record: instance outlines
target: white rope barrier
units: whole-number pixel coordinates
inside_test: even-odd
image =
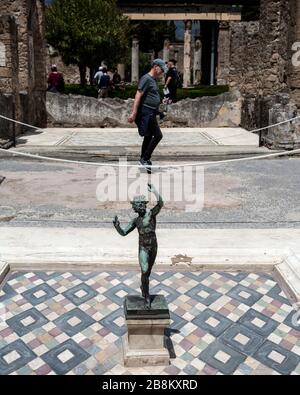
[[[300,153],[300,149],[294,149],[296,150],[285,151],[249,157],[215,161],[198,162],[174,165],[150,165],[146,167],[153,169],[164,169],[168,168],[170,169],[186,167],[201,166],[213,166],[222,164],[247,161],[259,159],[268,159],[266,158],[285,156],[294,155]],[[81,165],[95,166],[100,167],[98,166],[124,167],[144,168],[143,166],[134,164],[127,163],[111,163],[78,161],[65,159],[55,158],[39,155],[22,152],[19,151],[2,149],[0,147],[0,152],[4,152],[7,154],[20,156],[27,157],[34,159],[58,162],[62,163],[83,164]],[[296,119],[300,118],[299,116],[263,128],[257,129],[255,131],[263,130],[264,129],[269,128],[292,121]],[[39,128],[17,121],[11,119],[0,115],[0,118],[2,118],[34,128],[40,130]]]
[[[146,166],[153,169],[178,168],[198,166],[210,166],[222,164],[238,162],[247,161],[258,159],[268,159],[266,158],[285,156],[292,155],[300,153],[300,149],[294,149],[296,150],[278,152],[274,153],[241,158],[232,159],[215,161],[198,162],[182,164],[174,165],[152,165]],[[55,158],[33,154],[11,150],[0,149],[0,152],[5,152],[6,154],[10,154],[19,156],[28,157],[34,159],[66,163],[79,164],[99,167],[100,166],[123,167],[144,168],[144,166],[133,164],[127,162],[123,163],[122,162],[117,164],[108,162],[106,163],[99,162],[94,162],[78,161],[65,159]]]

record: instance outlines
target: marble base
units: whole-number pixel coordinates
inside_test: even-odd
[[[143,305],[143,298],[135,296],[126,296],[124,306],[125,320],[128,330],[127,334],[123,338],[124,361],[124,365],[130,367],[155,366],[162,366],[169,365],[170,361],[170,355],[164,344],[164,334],[165,330],[170,324],[170,319],[169,312],[165,298],[159,294],[152,297],[154,309],[145,311]],[[136,300],[136,306],[133,306],[132,301]]]

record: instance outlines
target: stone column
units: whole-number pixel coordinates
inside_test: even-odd
[[[191,51],[192,31],[192,21],[188,19],[185,23],[184,44],[184,68],[183,83],[183,87],[187,87],[191,85]]]
[[[202,69],[201,65],[202,59],[202,43],[200,37],[196,37],[195,43],[194,56],[193,76],[193,84],[199,84],[201,83]]]
[[[138,82],[139,78],[139,42],[137,37],[135,36],[133,36],[132,41],[132,56],[131,75],[131,83]]]
[[[230,36],[229,23],[225,21],[220,21],[219,24],[218,50],[218,55],[217,78],[217,85],[227,85],[228,81],[230,62]]]
[[[170,41],[167,37],[164,41],[163,54],[163,59],[165,62],[169,60],[170,46]]]
[[[215,37],[216,32],[215,25],[212,21],[211,26],[211,60],[210,79],[210,85],[214,85],[215,81],[215,59],[216,41],[216,35]]]
[[[117,64],[117,69],[119,74],[120,74],[122,82],[124,79],[125,81],[125,64],[121,63],[123,64],[119,63],[121,64]]]
[[[12,16],[0,16],[0,113],[10,118],[20,120],[21,109],[20,107],[19,84],[18,72],[19,70],[18,37],[16,19]],[[0,119],[0,138],[12,140],[15,143],[15,137],[19,134],[21,130],[20,126],[14,123],[8,122],[4,119]]]

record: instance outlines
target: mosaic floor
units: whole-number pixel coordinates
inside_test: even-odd
[[[276,282],[270,275],[262,273],[189,272],[171,272],[153,273],[151,277],[151,293],[165,294],[171,313],[171,324],[166,334],[166,340],[171,356],[171,363],[169,367],[125,368],[122,361],[122,344],[121,337],[126,331],[123,316],[123,298],[126,294],[139,292],[139,272],[66,272],[14,272],[0,291],[0,375],[15,374],[21,375],[34,374],[42,375],[51,374],[112,374],[116,375],[125,374],[235,374],[239,375],[260,374],[300,374],[300,328],[293,318],[295,312]]]

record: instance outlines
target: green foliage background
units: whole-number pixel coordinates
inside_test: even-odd
[[[128,45],[128,39],[130,28],[128,19],[121,14],[116,6],[116,0],[53,0],[53,3],[46,9],[46,36],[47,42],[53,46],[60,54],[65,64],[78,64],[82,77],[85,73],[86,66],[93,68],[99,64],[101,60],[107,59],[111,62],[120,62],[120,58],[125,55]],[[83,79],[80,83],[84,84]]]

